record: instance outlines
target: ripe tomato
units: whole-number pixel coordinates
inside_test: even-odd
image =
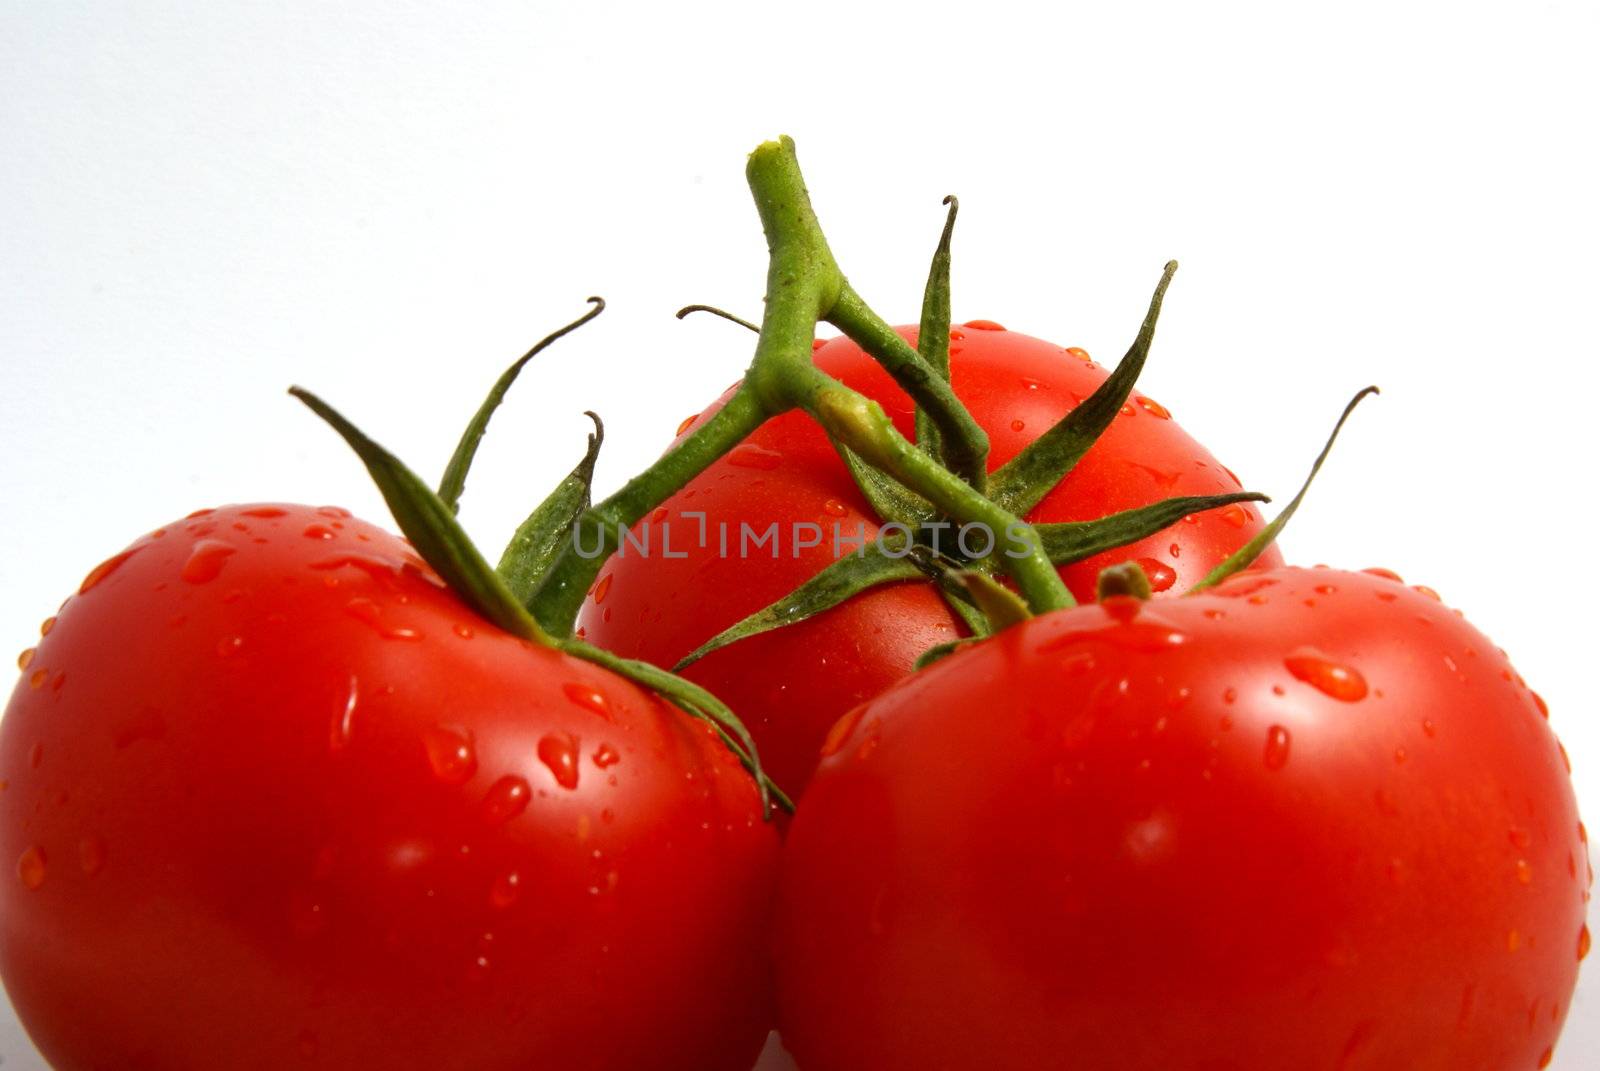
[[[803,1066],[840,1071],[1006,1071],[1064,1066],[1152,1071],[1342,1069],[1358,1071],[1521,1071],[1548,1063],[1589,939],[1582,920],[1592,875],[1566,767],[1541,701],[1481,634],[1429,595],[1380,575],[1283,568],[1240,576],[1198,597],[1141,604],[1126,597],[1036,618],[922,671],[840,722],[787,839],[778,922],[779,1001],[784,1038]]]
[[[770,976],[764,953],[777,844],[750,779],[710,731],[627,681],[587,662],[513,638],[473,615],[398,538],[335,509],[238,505],[199,514],[143,538],[92,572],[30,653],[0,729],[0,850],[14,868],[0,887],[0,973],[32,1038],[59,1071],[338,1068],[749,1069],[769,1028]]]
[[[878,522],[821,430],[804,414],[788,414],[769,422],[645,520],[655,539],[649,558],[629,550],[607,565],[579,619],[587,639],[622,655],[670,666],[720,631],[780,598],[835,560],[834,525],[849,539],[862,524],[872,533]],[[902,677],[924,651],[959,634],[958,620],[928,584],[907,583],[872,589],[814,618],[731,645],[687,667],[683,673],[727,702],[752,730],[768,773],[792,794],[804,788],[827,730],[845,712]],[[980,320],[952,330],[952,385],[991,439],[990,468],[1002,465],[1091,393],[1108,374],[1078,350],[1067,350]],[[1027,516],[1036,523],[1088,520],[1174,496],[1235,492],[1240,483],[1150,399],[1138,394],[1065,480]],[[1177,592],[1194,583],[1261,529],[1258,511],[1243,504],[1192,517],[1161,534],[1062,569],[1062,576],[1079,599],[1091,598],[1100,568],[1131,559],[1142,559],[1158,590]],[[913,433],[913,404],[882,369],[849,340],[839,337],[815,351],[818,366],[883,405],[903,434]],[[778,523],[782,545],[739,554],[741,522],[759,531]],[[793,524],[818,523],[825,532],[818,546],[800,549],[789,537]],[[670,532],[676,558],[661,553],[661,530]],[[680,436],[720,406],[721,400],[680,430]],[[1269,548],[1260,564],[1282,564],[1276,549]],[[721,552],[720,525],[727,525],[729,553]],[[915,328],[900,329],[914,342]]]

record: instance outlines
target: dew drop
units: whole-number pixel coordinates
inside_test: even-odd
[[[836,499],[830,498],[823,503],[823,512],[828,515],[834,517],[844,517],[848,515],[849,510],[843,503]]]
[[[305,538],[317,540],[331,540],[336,538],[336,532],[327,526],[317,523],[312,523],[303,529],[302,534]]]
[[[222,638],[217,643],[215,649],[217,656],[221,658],[229,658],[243,649],[244,641],[242,637],[234,635]]]
[[[1263,760],[1268,769],[1281,769],[1288,761],[1291,743],[1290,733],[1284,726],[1273,725],[1267,731],[1263,755]]]
[[[1234,503],[1221,510],[1220,517],[1227,523],[1236,528],[1242,528],[1249,522],[1250,516],[1245,507],[1238,503]]]
[[[1013,432],[1021,432],[1025,429],[1026,425],[1024,421],[1020,419],[1015,419],[1010,422],[1010,427]]]
[[[622,759],[620,755],[612,746],[602,743],[591,757],[598,768],[604,769],[616,764]]]
[[[783,455],[748,442],[737,447],[726,456],[728,464],[736,467],[768,471],[776,469],[782,464]]]
[[[824,758],[834,755],[841,750],[848,739],[852,736],[865,714],[865,707],[859,707],[840,718],[832,726],[827,734],[820,750],[820,756]]]
[[[584,684],[574,682],[563,685],[563,692],[570,701],[579,706],[609,720],[614,720],[608,702],[604,695],[592,687]]]
[[[531,797],[531,787],[523,777],[508,774],[494,782],[487,791],[483,803],[483,813],[486,820],[492,824],[502,824],[520,815],[527,807]]]
[[[241,511],[242,515],[258,518],[267,519],[280,518],[287,514],[287,510],[273,506],[262,506],[249,508]]]
[[[1393,581],[1397,583],[1403,583],[1401,576],[1395,572],[1386,568],[1376,567],[1371,567],[1362,570],[1364,573]]]
[[[345,695],[334,713],[330,730],[330,750],[339,751],[350,743],[353,732],[354,719],[359,699],[359,681],[353,674],[349,678]]]
[[[1441,597],[1437,591],[1425,585],[1414,585],[1411,589],[1438,603],[1442,601]]]
[[[97,586],[118,569],[136,552],[138,548],[132,548],[105,560],[88,573],[80,585],[78,593],[82,595],[88,592]]]
[[[602,604],[606,598],[612,585],[613,579],[613,574],[607,574],[598,580],[595,586],[593,597],[596,605]]]
[[[1585,924],[1580,931],[1577,947],[1577,958],[1579,962],[1585,960],[1591,950],[1592,944],[1592,939],[1588,926]]]
[[[1171,419],[1171,412],[1153,399],[1142,396],[1138,398],[1139,406],[1160,419],[1166,420]]]
[[[194,584],[202,584],[216,579],[221,572],[229,557],[235,553],[237,548],[223,541],[214,539],[203,539],[196,542],[188,559],[179,574],[184,581]]]
[[[32,662],[36,652],[34,648],[27,648],[20,653],[17,659],[17,666],[20,671],[26,671]]]
[[[1549,715],[1549,710],[1546,701],[1536,692],[1529,691],[1530,696],[1541,716],[1548,721]]]
[[[459,637],[463,639],[470,639],[475,636],[475,632],[472,627],[463,623],[458,623],[453,626],[452,631]]]
[[[438,780],[451,785],[459,785],[468,780],[477,769],[477,761],[475,747],[470,733],[442,727],[434,727],[423,731],[422,740],[431,769]]]
[[[681,436],[688,430],[698,417],[698,414],[691,414],[682,420],[676,429],[675,436]]]
[[[1152,591],[1161,592],[1169,590],[1174,584],[1177,578],[1175,570],[1154,558],[1145,557],[1138,559],[1137,563],[1144,572],[1149,580]]]
[[[1087,364],[1092,363],[1092,359],[1089,353],[1081,347],[1067,347],[1065,351],[1068,354]]]
[[[47,859],[42,847],[35,845],[26,849],[19,859],[17,866],[18,876],[25,888],[32,890],[38,890],[46,881]]]
[[[371,627],[386,639],[409,641],[418,641],[422,639],[422,635],[414,629],[386,625],[383,621],[380,608],[373,600],[365,597],[357,597],[350,600],[345,607],[347,613]]]
[[[39,632],[41,637],[48,636],[58,620],[54,615],[43,620],[39,627]]]
[[[559,785],[571,791],[577,787],[579,778],[578,763],[578,741],[570,734],[562,732],[547,734],[539,741],[537,752],[539,759],[550,771]]]
[[[1332,698],[1346,702],[1354,702],[1365,698],[1369,688],[1363,676],[1354,668],[1335,661],[1314,648],[1302,646],[1285,658],[1285,666],[1295,678],[1312,686]]]
[[[978,319],[965,322],[963,326],[979,330],[990,331],[1006,331],[1005,327],[995,321],[984,319]]]
[[[1525,859],[1517,859],[1515,869],[1517,880],[1521,885],[1531,885],[1533,878],[1533,874],[1531,866]]]

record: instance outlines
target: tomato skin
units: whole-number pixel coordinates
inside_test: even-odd
[[[1592,878],[1567,769],[1539,702],[1484,636],[1435,600],[1381,576],[1328,570],[1282,569],[1237,577],[1210,594],[1158,603],[1082,607],[1034,619],[920,672],[842,721],[786,839],[777,933],[780,1015],[786,1043],[802,1065],[838,1071],[957,1071],[1051,1067],[1175,1071],[1340,1068],[1356,1071],[1509,1071],[1540,1066],[1561,1027],[1587,942],[1582,920]]]
[[[609,563],[579,619],[587,639],[620,654],[670,666],[717,633],[783,596],[835,560],[832,532],[838,524],[845,555],[860,524],[870,533],[878,524],[822,431],[806,415],[791,413],[770,421],[645,520],[655,539],[648,558],[630,552]],[[958,620],[924,583],[875,588],[813,619],[732,645],[686,668],[683,673],[726,701],[749,725],[769,771],[780,785],[797,794],[810,776],[821,740],[838,717],[908,673],[920,653],[960,634]],[[1039,523],[1088,520],[1176,495],[1227,493],[1240,489],[1237,480],[1151,400],[1139,393],[1073,471],[1028,516]],[[1095,389],[1108,374],[1079,353],[1015,332],[966,326],[952,331],[952,385],[991,439],[990,468],[1004,464]],[[1100,569],[1132,558],[1158,564],[1168,591],[1185,590],[1262,528],[1258,510],[1241,505],[1197,516],[1151,538],[1062,569],[1062,575],[1079,599],[1092,598]],[[813,356],[821,368],[883,405],[902,433],[914,434],[912,403],[882,369],[846,338],[823,344]],[[775,520],[786,536],[777,561],[766,548],[738,555],[740,522],[760,530]],[[795,551],[786,534],[797,521],[818,523],[825,533],[820,546]],[[729,525],[731,554],[720,553],[718,523]],[[669,530],[678,559],[661,554],[661,530]],[[1260,565],[1282,564],[1277,548],[1268,548]],[[679,435],[721,407],[725,395]],[[708,546],[696,545],[703,522]],[[914,342],[915,328],[899,329]]]
[[[0,972],[31,1036],[59,1071],[467,1067],[480,1071],[534,1067],[748,1071],[770,1025],[770,973],[764,952],[778,837],[762,819],[754,784],[710,731],[608,670],[513,638],[469,612],[396,537],[337,510],[287,506],[224,507],[140,540],[87,590],[70,598],[27,662],[0,729],[0,852],[12,868],[0,882]]]

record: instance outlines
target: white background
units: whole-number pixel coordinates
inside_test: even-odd
[[[2,0],[0,21],[0,646],[18,650],[87,568],[147,529],[203,505],[264,498],[343,503],[376,520],[384,510],[352,456],[283,390],[293,380],[314,387],[426,473],[439,470],[461,423],[504,363],[601,292],[611,311],[541,359],[495,424],[465,501],[464,520],[493,548],[580,450],[589,407],[609,421],[602,484],[621,481],[744,367],[749,339],[715,320],[673,321],[678,305],[703,300],[758,314],[765,248],[742,181],[743,155],[761,139],[793,133],[835,251],[859,290],[893,321],[913,320],[945,193],[963,197],[954,276],[957,319],[983,317],[1112,359],[1128,344],[1165,258],[1183,260],[1144,386],[1253,486],[1287,495],[1349,393],[1372,381],[1386,392],[1360,412],[1284,545],[1292,561],[1388,566],[1435,587],[1504,646],[1551,705],[1591,821],[1600,813],[1600,729],[1595,718],[1594,533],[1597,259],[1597,7],[1582,2],[983,4],[757,4],[81,3]],[[1600,976],[1590,963],[1555,1069],[1600,1067]],[[42,1067],[14,1025],[0,1025],[5,1069]]]

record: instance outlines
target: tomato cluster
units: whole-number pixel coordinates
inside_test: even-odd
[[[1170,1071],[1517,1071],[1549,1065],[1591,937],[1584,923],[1593,875],[1566,762],[1543,704],[1498,649],[1436,595],[1387,571],[1288,567],[1272,542],[1305,493],[1267,524],[1235,476],[1134,386],[1172,264],[1137,341],[1117,369],[985,320],[949,326],[947,224],[919,328],[890,329],[865,308],[826,253],[787,141],[758,148],[750,172],[773,254],[772,286],[750,375],[685,425],[665,455],[607,500],[589,498],[600,427],[583,461],[531,514],[494,569],[454,520],[469,462],[501,397],[547,338],[499,380],[435,491],[313,395],[295,392],[353,447],[382,491],[405,539],[334,508],[267,503],[203,510],[151,532],[93,569],[25,651],[0,731],[0,928],[0,977],[31,1037],[58,1071],[281,1071],[284,1067],[747,1071],[775,1025],[805,1071],[1018,1071],[1048,1067]],[[1020,532],[1021,560],[970,549],[957,538],[998,520]],[[817,322],[829,318],[846,336],[805,348]]]

